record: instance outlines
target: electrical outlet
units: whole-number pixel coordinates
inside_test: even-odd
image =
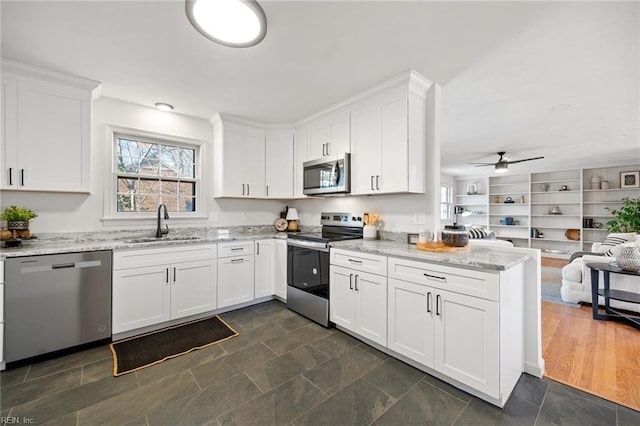
[[[217,213],[210,213],[209,216],[209,222],[215,223],[219,222],[219,214]]]
[[[422,225],[426,224],[426,215],[422,213],[414,213],[414,224],[418,225]]]

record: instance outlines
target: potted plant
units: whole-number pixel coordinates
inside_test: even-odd
[[[20,207],[13,205],[12,206],[5,208],[0,217],[1,220],[7,220],[7,229],[12,230],[24,231],[29,229],[29,220],[30,220],[38,216],[35,212],[25,207]]]
[[[615,218],[607,223],[607,229],[612,232],[640,233],[640,198],[623,197],[622,200],[622,206],[618,209],[605,208],[610,211]]]

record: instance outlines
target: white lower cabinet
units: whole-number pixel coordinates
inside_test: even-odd
[[[256,299],[259,298],[273,295],[275,293],[275,289],[274,240],[272,239],[255,241],[255,288],[254,295]]]
[[[243,303],[254,301],[254,241],[240,241],[238,242],[220,243],[218,246],[219,257],[218,262],[218,308],[223,308]]]
[[[330,270],[330,320],[336,324],[346,328],[371,341],[386,346],[387,339],[386,294],[386,287],[387,281],[386,277],[339,266],[331,265]]]
[[[216,245],[200,245],[186,247],[179,249],[147,249],[115,251],[113,255],[113,282],[112,325],[113,333],[116,334],[216,309]]]
[[[499,324],[498,303],[442,290],[431,287],[389,278],[389,326],[388,347],[393,350],[409,358],[483,392],[495,398],[499,397],[499,345],[498,336]]]
[[[274,242],[274,273],[275,295],[285,301],[287,297],[287,244],[286,240],[276,240]]]

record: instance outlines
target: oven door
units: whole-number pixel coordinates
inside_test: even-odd
[[[325,247],[312,247],[307,244],[296,244],[296,242],[288,241],[287,248],[287,284],[300,290],[323,298],[328,300],[329,294],[329,249]]]
[[[341,193],[350,193],[350,153],[345,153],[316,160],[305,162],[303,166],[303,193],[306,195],[317,195]]]

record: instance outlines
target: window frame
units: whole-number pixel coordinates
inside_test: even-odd
[[[126,173],[119,174],[117,166],[117,148],[118,138],[129,138],[137,141],[172,146],[194,150],[194,178],[184,179],[186,181],[195,183],[195,194],[194,198],[195,212],[169,212],[172,219],[206,219],[206,214],[202,196],[203,190],[202,167],[204,155],[205,141],[143,131],[134,129],[118,127],[107,125],[110,148],[109,174],[106,180],[104,197],[105,212],[103,222],[115,221],[138,220],[156,218],[157,210],[137,212],[133,211],[129,212],[117,210],[118,177],[131,175]],[[164,178],[168,181],[178,181],[169,177]],[[159,176],[160,181],[163,176]]]
[[[441,184],[440,187],[440,221],[453,221],[453,186],[449,184]],[[447,200],[443,202],[442,192],[446,187],[447,193]],[[447,213],[443,215],[443,211]]]

